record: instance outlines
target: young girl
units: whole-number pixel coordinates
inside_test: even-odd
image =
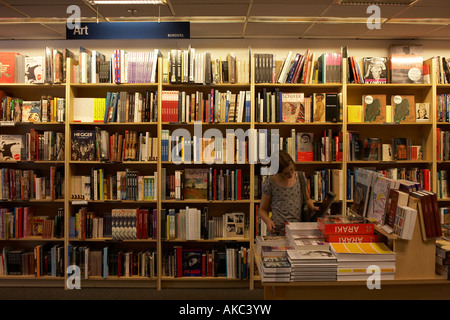
[[[288,153],[284,151],[279,151],[279,169],[277,173],[265,180],[262,189],[262,196],[260,204],[259,215],[266,224],[268,232],[272,234],[284,235],[284,226],[286,222],[300,222],[302,209],[305,203],[311,212],[313,213],[318,209],[310,198],[307,192],[305,178],[301,173],[295,170],[295,163]],[[272,208],[272,219],[269,219],[268,213]]]

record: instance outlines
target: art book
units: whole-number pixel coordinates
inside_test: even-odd
[[[369,122],[382,123],[386,121],[386,94],[371,94],[369,95],[363,95],[363,101],[364,118],[364,122]]]
[[[298,161],[314,161],[314,149],[313,140],[314,134],[312,133],[297,133],[297,157]]]
[[[397,160],[408,160],[407,153],[407,139],[405,138],[394,138],[394,144],[393,142],[394,148],[394,159]]]
[[[369,194],[370,194],[370,189],[374,172],[369,170],[359,168],[357,171],[356,181],[353,198],[355,199],[351,207],[351,210],[358,215],[364,217],[366,212]]]
[[[20,161],[21,159],[25,159],[24,151],[25,145],[24,140],[24,136],[20,135],[0,135],[0,161]]]
[[[41,101],[23,101],[22,106],[22,114],[21,121],[24,122],[40,122],[41,108]]]
[[[314,113],[313,118],[313,122],[325,122],[326,120],[326,94],[324,93],[314,93],[313,96],[313,107]]]
[[[202,199],[207,200],[208,174],[208,169],[192,168],[184,169],[185,173],[184,190],[184,199]]]
[[[415,99],[414,95],[393,95],[391,98],[391,103],[393,111],[393,122],[416,122],[415,109]]]
[[[416,122],[429,122],[430,120],[430,108],[429,103],[417,103],[415,104],[416,108]]]
[[[390,49],[390,59],[391,79],[391,83],[423,83],[423,45],[392,45]]]
[[[389,197],[390,189],[393,188],[398,189],[399,185],[395,181],[384,176],[380,174],[376,174],[373,178],[372,183],[372,187],[369,199],[368,207],[367,212],[367,218],[372,221],[378,224],[384,224],[387,201]]]
[[[96,156],[96,147],[95,149],[96,141],[96,135],[95,130],[74,130],[72,133],[72,160],[79,161],[95,161],[97,157]]]
[[[290,123],[300,122],[301,113],[301,109],[304,103],[304,93],[282,93],[282,121]]]
[[[363,57],[364,73],[364,83],[370,83],[383,84],[387,83],[388,60],[387,57]]]
[[[32,57],[25,57],[25,83],[45,83],[45,57],[43,56],[36,56]]]
[[[361,235],[374,233],[374,224],[362,217],[358,215],[327,215],[317,219],[318,223],[318,227],[325,236],[332,235],[347,235],[356,234]]]
[[[15,81],[15,61],[17,53],[11,52],[0,52],[0,83],[14,83]]]

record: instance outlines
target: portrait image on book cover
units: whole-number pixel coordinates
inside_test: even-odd
[[[322,93],[318,93],[314,95],[314,122],[324,122],[325,116],[325,94]]]
[[[394,138],[394,156],[395,160],[407,160],[407,143],[406,138]]]
[[[364,58],[364,63],[365,75],[364,77],[365,83],[383,83],[383,84],[387,82],[387,68],[386,64],[387,58],[379,57],[371,57],[369,58]]]
[[[186,276],[200,276],[201,274],[202,262],[202,253],[199,251],[189,250],[185,250],[187,251],[183,251],[183,275]]]
[[[429,103],[417,103],[416,106],[416,121],[419,122],[428,122],[429,120]]]

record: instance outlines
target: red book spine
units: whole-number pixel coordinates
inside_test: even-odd
[[[367,234],[359,234],[355,235],[329,235],[325,237],[326,242],[331,243],[354,243],[373,242],[378,242],[378,235],[374,234],[371,235]]]
[[[242,192],[241,179],[241,169],[237,169],[237,200],[241,200],[242,193],[241,190]]]

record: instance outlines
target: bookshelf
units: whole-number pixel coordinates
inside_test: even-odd
[[[167,91],[183,92],[187,95],[201,94],[206,98],[208,94],[228,91],[232,94],[249,91],[249,117],[244,121],[233,122],[225,121],[215,122],[204,119],[201,123],[203,135],[209,129],[216,129],[225,137],[228,130],[246,130],[277,129],[281,137],[289,137],[292,131],[313,133],[315,137],[321,137],[324,131],[330,130],[334,136],[342,133],[342,160],[335,159],[306,161],[296,161],[297,170],[303,170],[309,178],[317,171],[324,169],[341,170],[344,178],[341,185],[345,191],[348,187],[347,170],[359,167],[373,167],[380,169],[395,167],[430,169],[431,191],[437,191],[437,170],[448,169],[448,162],[436,160],[435,151],[437,145],[436,128],[449,128],[448,124],[436,122],[436,95],[450,93],[450,86],[437,84],[433,71],[431,84],[348,84],[345,76],[340,83],[312,84],[256,83],[254,75],[248,83],[226,83],[205,85],[163,82],[162,61],[160,57],[156,83],[134,84],[117,84],[105,83],[87,84],[71,83],[52,85],[1,84],[0,89],[9,94],[31,100],[40,98],[42,94],[66,98],[66,117],[64,123],[42,123],[36,124],[18,123],[14,126],[0,125],[1,132],[24,134],[32,127],[38,130],[56,130],[64,133],[66,144],[64,161],[27,161],[0,163],[0,167],[15,168],[26,168],[31,164],[39,170],[45,170],[54,165],[62,168],[66,178],[64,182],[65,198],[56,200],[27,200],[26,204],[56,214],[56,208],[64,207],[64,237],[59,239],[1,239],[2,244],[28,249],[45,242],[63,246],[66,253],[69,248],[89,247],[96,252],[106,247],[125,252],[154,252],[152,259],[153,274],[149,276],[108,276],[106,280],[100,274],[85,279],[83,274],[81,286],[127,287],[170,288],[240,287],[253,289],[257,278],[254,274],[253,254],[248,254],[249,270],[247,279],[230,279],[225,276],[187,277],[176,277],[165,271],[168,256],[175,246],[208,250],[212,248],[245,247],[249,249],[254,242],[257,223],[255,207],[259,202],[255,177],[260,174],[261,163],[237,163],[236,159],[231,163],[209,164],[205,161],[177,164],[162,158],[163,132],[184,129],[193,137],[197,123],[192,119],[181,121],[163,120],[163,93]],[[182,199],[162,198],[164,184],[160,176],[164,168],[169,175],[180,169],[207,169],[211,167],[218,170],[241,170],[244,175],[250,177],[248,199],[234,200]],[[341,94],[342,118],[335,122],[288,123],[275,121],[263,122],[257,120],[257,96],[264,91],[271,92],[276,90],[288,93],[302,93],[306,96],[326,92]],[[109,133],[124,134],[126,130],[142,133],[149,132],[156,140],[156,158],[144,161],[140,159],[124,161],[72,160],[71,147],[72,133],[78,130],[95,130],[96,127]],[[128,209],[145,208],[156,212],[154,235],[146,239],[114,239],[110,237],[86,237],[79,239],[69,236],[71,219],[81,208],[87,208],[100,218],[114,209]],[[236,211],[244,213],[248,226],[245,235],[241,237],[226,237],[220,236],[204,239],[168,238],[162,227],[165,222],[161,215],[162,210],[174,209],[178,212],[186,207],[200,209],[209,207],[209,217],[220,217],[227,213]],[[157,102],[157,117],[154,121],[96,122],[82,122],[75,119],[74,107],[77,98],[105,98],[109,92],[140,93],[144,98],[147,91],[152,91]],[[128,169],[147,175],[157,173],[156,186],[156,196],[150,200],[138,199],[116,199],[109,196],[97,199],[83,200],[71,197],[75,187],[73,183],[76,176],[90,176],[93,169],[102,169],[107,175]],[[430,121],[425,123],[351,123],[347,121],[347,105],[361,104],[362,95],[384,93],[389,97],[400,94],[412,94],[417,101],[430,103]],[[422,160],[350,160],[346,157],[349,150],[348,131],[358,131],[364,137],[376,136],[386,141],[399,134],[404,135],[424,146]],[[26,281],[31,286],[49,285],[67,287],[66,281],[69,276],[65,273],[60,277],[43,277],[45,281],[34,281],[34,276],[5,276],[8,282],[20,284]],[[333,204],[333,212],[344,213],[353,200],[343,193],[342,198]],[[77,64],[76,60],[68,59],[68,79],[72,79],[72,65]],[[24,201],[3,201],[2,206],[11,208]],[[69,265],[68,254],[64,254],[64,267]],[[343,74],[347,74],[347,63],[342,63]],[[450,202],[449,198],[439,199],[444,204]],[[431,69],[435,71],[435,63],[430,59]],[[252,56],[251,63],[254,74],[255,61]]]

